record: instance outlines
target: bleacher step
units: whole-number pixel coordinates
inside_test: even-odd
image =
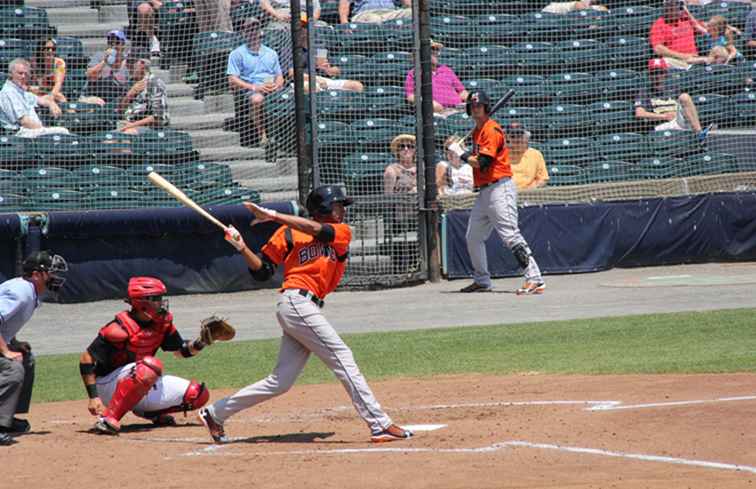
[[[195,99],[191,96],[170,96],[170,92],[169,95],[168,105],[171,116],[191,116],[206,115],[205,106],[201,101]]]
[[[62,36],[71,36],[83,39],[90,38],[101,38],[104,42],[106,34],[110,31],[115,29],[122,30],[128,22],[120,21],[110,21],[112,22],[98,23],[83,23],[65,24],[57,26],[58,28],[58,34]]]
[[[68,8],[76,7],[89,9],[91,4],[91,0],[25,0],[25,5],[32,7],[49,9]],[[125,5],[127,0],[100,0],[100,3],[104,6]]]
[[[193,97],[193,86],[185,83],[170,83],[166,85],[169,101],[169,107],[172,100],[176,98],[183,97]]]
[[[233,161],[225,162],[226,165],[230,167],[233,179],[236,180],[248,180],[260,178],[265,178],[275,176],[279,174],[277,166],[273,163],[262,160],[242,160],[240,161]]]
[[[195,149],[199,150],[202,160],[207,161],[228,161],[241,160],[264,159],[264,149],[260,148],[249,148],[240,146],[236,143],[232,145],[212,147],[197,147],[195,142]],[[195,137],[193,131],[191,136]]]
[[[216,129],[223,134],[233,135],[238,142],[238,133],[230,131],[226,132],[222,130],[223,125],[223,121],[227,118],[233,117],[234,113],[217,113],[207,114],[201,113],[198,115],[189,115],[185,116],[181,115],[171,117],[171,126],[177,129],[188,131]],[[171,99],[168,103],[169,112],[171,109]]]
[[[125,5],[114,5],[112,6],[105,6],[97,10],[93,9],[77,7],[51,8],[47,8],[49,23],[59,28],[64,25],[71,24],[89,24],[113,22],[117,21],[124,24],[128,24],[128,19],[127,10]]]
[[[270,193],[286,191],[297,188],[297,175],[291,176],[281,176],[261,178],[245,179],[238,180],[241,185],[247,187],[263,192]]]
[[[293,190],[280,191],[276,192],[260,192],[262,202],[279,202],[298,201],[298,192],[295,187]]]
[[[191,134],[193,141],[193,145],[195,149],[206,148],[234,146],[239,146],[239,136],[237,133],[224,131],[216,128],[217,129],[204,129],[192,130]],[[177,126],[172,122],[171,126],[176,129],[183,129]]]

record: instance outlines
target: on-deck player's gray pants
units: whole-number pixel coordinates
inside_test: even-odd
[[[269,376],[240,390],[231,396],[215,402],[207,408],[215,419],[222,422],[237,412],[284,393],[290,389],[305,366],[310,354],[314,354],[324,362],[341,382],[350,396],[353,404],[359,414],[369,426],[372,432],[379,432],[391,425],[392,421],[382,409],[355,362],[351,351],[328,322],[317,305],[294,290],[285,290],[279,297],[277,308],[277,317],[283,332],[277,365]]]
[[[486,287],[491,287],[491,278],[488,268],[487,256],[485,248],[485,242],[494,229],[509,249],[517,245],[524,245],[530,251],[528,246],[519,229],[518,222],[517,199],[517,190],[514,181],[508,177],[494,184],[482,189],[477,197],[469,219],[466,235],[467,247],[474,271],[473,276],[475,282]],[[530,255],[528,265],[525,270],[525,280],[542,281],[541,272],[534,258]]]

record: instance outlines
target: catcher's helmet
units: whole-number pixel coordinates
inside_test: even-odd
[[[46,285],[49,290],[56,291],[60,289],[66,279],[57,274],[69,271],[68,270],[67,262],[59,255],[54,255],[47,251],[39,251],[27,257],[22,264],[22,270],[25,275],[31,275],[34,271],[50,273]]]
[[[155,319],[164,316],[168,311],[168,302],[161,297],[167,293],[167,289],[163,282],[158,279],[151,277],[132,277],[129,281],[127,290],[128,296],[127,302],[135,309],[141,312],[150,319]]]
[[[333,210],[333,203],[341,203],[345,206],[352,204],[353,200],[347,196],[344,190],[341,186],[331,185],[324,185],[313,190],[307,197],[306,207],[310,215],[329,215]]]
[[[490,99],[486,93],[482,90],[471,91],[468,96],[466,102],[466,112],[468,116],[472,115],[472,108],[473,104],[479,104],[484,106],[487,114],[489,113],[491,105],[490,103]]]

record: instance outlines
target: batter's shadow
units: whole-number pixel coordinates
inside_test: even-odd
[[[239,444],[243,443],[248,444],[279,443],[310,443],[321,442],[334,436],[336,432],[303,432],[301,433],[295,433],[276,435],[261,435],[244,438],[235,438],[224,444]],[[345,443],[342,441],[327,441],[324,443]]]
[[[458,290],[440,291],[441,294],[464,295],[475,296],[479,295],[496,294],[512,294],[516,295],[516,290],[503,290],[495,289],[485,292],[477,292],[469,293],[461,292]]]

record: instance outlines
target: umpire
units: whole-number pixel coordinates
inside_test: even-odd
[[[57,291],[63,284],[65,279],[58,274],[67,271],[67,264],[63,258],[45,251],[32,254],[23,261],[23,276],[11,279],[0,284],[0,446],[15,443],[9,434],[27,433],[31,428],[27,420],[16,418],[13,414],[29,412],[34,378],[35,361],[29,343],[17,340],[16,335],[30,319],[40,303],[40,297],[46,290]]]

